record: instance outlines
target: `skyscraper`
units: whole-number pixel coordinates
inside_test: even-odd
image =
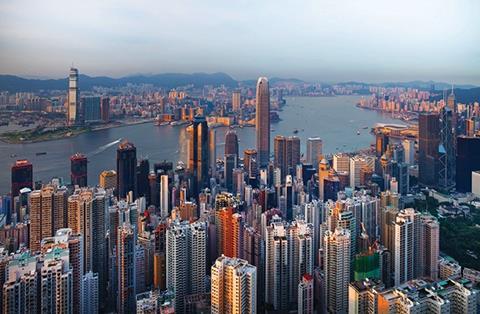
[[[237,258],[231,258],[223,255],[215,261],[211,268],[211,312],[220,314],[223,313],[256,313],[257,309],[257,274],[256,267],[251,265],[245,260]]]
[[[438,155],[440,126],[438,114],[430,113],[424,113],[419,115],[419,152],[418,156],[419,170],[419,181],[423,184],[429,186],[435,186],[438,182],[438,168],[439,159]]]
[[[76,153],[70,157],[71,165],[71,184],[73,185],[77,185],[80,187],[86,187],[87,185],[87,158],[84,154]]]
[[[439,223],[436,218],[430,215],[422,215],[420,219],[421,223],[421,228],[420,233],[421,237],[420,242],[419,255],[421,267],[420,271],[420,275],[427,277],[434,281],[438,280],[439,276],[439,250],[440,228]]]
[[[256,143],[258,155],[258,163],[261,168],[267,167],[270,157],[270,98],[269,83],[267,77],[260,77],[257,82],[256,97]]]
[[[283,176],[282,181],[283,181],[285,176],[289,174],[293,175],[297,165],[300,163],[300,140],[297,136],[287,137],[277,135],[274,140],[274,166],[280,168],[281,172]]]
[[[53,234],[53,200],[53,187],[47,187],[40,190],[32,191],[29,195],[30,221],[30,240],[29,247],[32,252],[39,251],[41,246],[41,240],[47,237],[51,237]]]
[[[125,223],[117,228],[117,265],[118,273],[117,278],[118,282],[117,285],[118,289],[117,308],[118,313],[131,313],[135,311],[136,307],[136,280],[135,258],[136,238],[134,229],[129,223]]]
[[[472,192],[472,171],[480,170],[480,137],[473,137],[459,136],[457,139],[457,149],[456,172],[456,187],[457,191],[464,192]]]
[[[237,112],[239,112],[241,108],[241,94],[239,90],[234,90],[232,94],[232,111]]]
[[[188,164],[188,169],[194,178],[193,187],[193,195],[197,195],[201,189],[208,186],[208,170],[210,165],[209,160],[209,133],[206,119],[202,116],[196,116],[193,121],[193,124],[188,127],[187,131],[189,135]]]
[[[101,188],[108,189],[115,189],[117,185],[117,174],[115,170],[105,170],[104,172],[103,170],[99,176],[99,185]]]
[[[148,159],[147,158],[143,158],[139,160],[138,159],[137,170],[137,197],[140,197],[149,195],[149,188],[150,190],[149,184],[148,177],[150,173],[150,164]]]
[[[239,151],[238,138],[236,132],[233,130],[228,130],[225,136],[225,149],[224,154],[227,155],[236,155],[238,159],[239,155]]]
[[[108,97],[102,97],[101,100],[101,118],[103,122],[109,122],[110,120],[110,98]]]
[[[11,190],[12,198],[19,195],[19,191],[23,188],[28,188],[33,189],[33,168],[31,163],[27,160],[17,160],[11,169]]]
[[[78,69],[72,67],[70,70],[69,77],[68,100],[68,110],[67,108],[68,116],[68,125],[74,125],[80,122],[79,107],[80,98],[79,100],[78,77]]]
[[[190,224],[186,221],[180,222],[175,220],[170,226],[166,234],[166,240],[167,244],[166,251],[166,277],[167,289],[174,291],[175,297],[175,312],[183,313],[185,304],[184,297],[190,294],[205,293],[206,262],[207,258],[206,252],[207,246],[207,230],[206,223],[198,221]]]
[[[170,205],[169,198],[169,184],[168,175],[161,175],[160,180],[160,213],[162,218],[166,218],[169,216],[170,212],[169,203]]]
[[[96,122],[100,121],[102,117],[101,114],[101,98],[96,96],[91,96],[87,97],[82,97],[82,107],[84,115],[84,121],[87,122]]]
[[[118,147],[117,152],[117,193],[119,198],[126,198],[129,192],[133,192],[133,196],[136,196],[137,175],[136,174],[137,161],[136,154],[136,147],[131,143],[127,141],[121,143]]]
[[[314,167],[317,167],[318,164],[319,158],[322,154],[322,147],[323,143],[321,138],[319,137],[312,137],[307,139],[307,148],[306,161]]]
[[[209,162],[209,166],[211,173],[212,177],[216,175],[216,165],[217,159],[216,144],[216,130],[214,129],[210,129],[208,138],[209,144],[209,151],[208,155]]]
[[[348,287],[350,276],[350,267],[351,261],[350,257],[351,235],[349,230],[340,228],[333,231],[326,231],[324,238],[325,252],[324,264],[325,274],[325,295],[328,312],[333,313],[347,313],[348,309]]]
[[[298,287],[298,314],[314,314],[313,308],[314,300],[314,290],[313,279],[312,275],[306,273],[302,277]]]

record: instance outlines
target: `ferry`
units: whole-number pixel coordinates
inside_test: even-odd
[[[298,129],[296,129],[292,132],[295,134],[297,134],[299,132]]]
[[[37,151],[36,156],[45,155],[48,153],[46,152],[38,152]]]

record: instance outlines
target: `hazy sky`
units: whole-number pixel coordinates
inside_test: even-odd
[[[118,76],[143,73],[184,72],[225,72],[237,79],[255,78],[260,75],[290,77],[319,81],[359,80],[372,82],[429,79],[451,82],[480,84],[480,0],[297,0],[293,1],[273,0],[171,0],[134,0],[79,0],[75,1],[61,0],[0,0],[0,73],[36,76],[65,77],[72,62],[84,74]]]

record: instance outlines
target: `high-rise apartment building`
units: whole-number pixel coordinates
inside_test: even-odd
[[[166,240],[167,244],[166,251],[166,277],[167,289],[174,291],[175,297],[175,310],[178,312],[183,312],[185,307],[184,300],[185,296],[192,294],[205,293],[205,287],[206,265],[207,257],[206,253],[207,247],[207,228],[206,223],[198,221],[193,223],[174,221],[170,226],[166,234]]]
[[[346,313],[348,310],[348,286],[350,279],[350,268],[351,260],[350,256],[351,246],[351,234],[349,230],[340,228],[333,231],[326,231],[324,237],[324,245],[325,255],[324,259],[325,279],[325,300],[328,312],[333,313]]]
[[[170,201],[169,195],[170,191],[169,190],[169,180],[168,175],[161,175],[160,180],[160,214],[162,218],[166,218],[169,216],[170,212],[170,204],[169,199]]]
[[[117,234],[117,263],[116,263],[118,272],[117,277],[117,287],[118,291],[117,302],[117,309],[118,313],[131,313],[135,311],[136,307],[136,261],[135,257],[136,241],[135,230],[133,226],[127,223],[125,223],[118,227]]]
[[[30,222],[30,239],[29,247],[32,252],[39,251],[41,247],[41,242],[43,238],[50,237],[53,235],[53,229],[54,195],[54,187],[49,186],[39,190],[33,191],[29,194]]]
[[[115,189],[117,185],[117,174],[115,170],[105,170],[104,172],[103,170],[99,176],[99,185],[101,188],[108,189]]]
[[[314,281],[312,275],[305,273],[302,277],[298,285],[298,314],[314,314]]]
[[[237,258],[233,258],[222,255],[215,262],[211,268],[211,312],[220,314],[223,313],[257,313],[257,274],[256,267],[251,265],[245,260]]]
[[[350,158],[350,187],[355,188],[361,185],[361,171],[366,168],[372,172],[376,171],[375,170],[375,158],[370,156],[364,156],[358,155]]]
[[[267,167],[270,157],[270,98],[269,83],[267,77],[260,77],[257,82],[256,93],[256,144],[258,155],[258,163],[260,168]]]
[[[439,276],[439,250],[440,228],[438,220],[434,217],[430,215],[422,215],[420,218],[421,226],[420,235],[421,235],[419,252],[419,256],[421,267],[419,271],[419,275],[429,278],[434,281],[438,280]]]
[[[127,197],[128,193],[132,192],[134,197],[136,196],[136,189],[137,181],[136,169],[137,165],[136,148],[132,143],[126,141],[121,143],[118,147],[117,152],[117,185],[116,190],[118,197],[123,199]]]

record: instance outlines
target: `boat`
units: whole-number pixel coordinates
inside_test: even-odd
[[[157,126],[165,126],[170,124],[170,122],[158,122],[158,121],[154,124]]]
[[[368,129],[368,126],[364,126],[363,129]]]
[[[48,153],[46,152],[38,152],[37,151],[36,156],[45,155]]]
[[[358,129],[357,131],[357,135],[360,135],[360,131]]]
[[[298,129],[296,129],[292,132],[295,134],[297,134],[299,132]]]
[[[11,154],[10,157],[13,158],[17,157],[17,155],[15,154]]]

